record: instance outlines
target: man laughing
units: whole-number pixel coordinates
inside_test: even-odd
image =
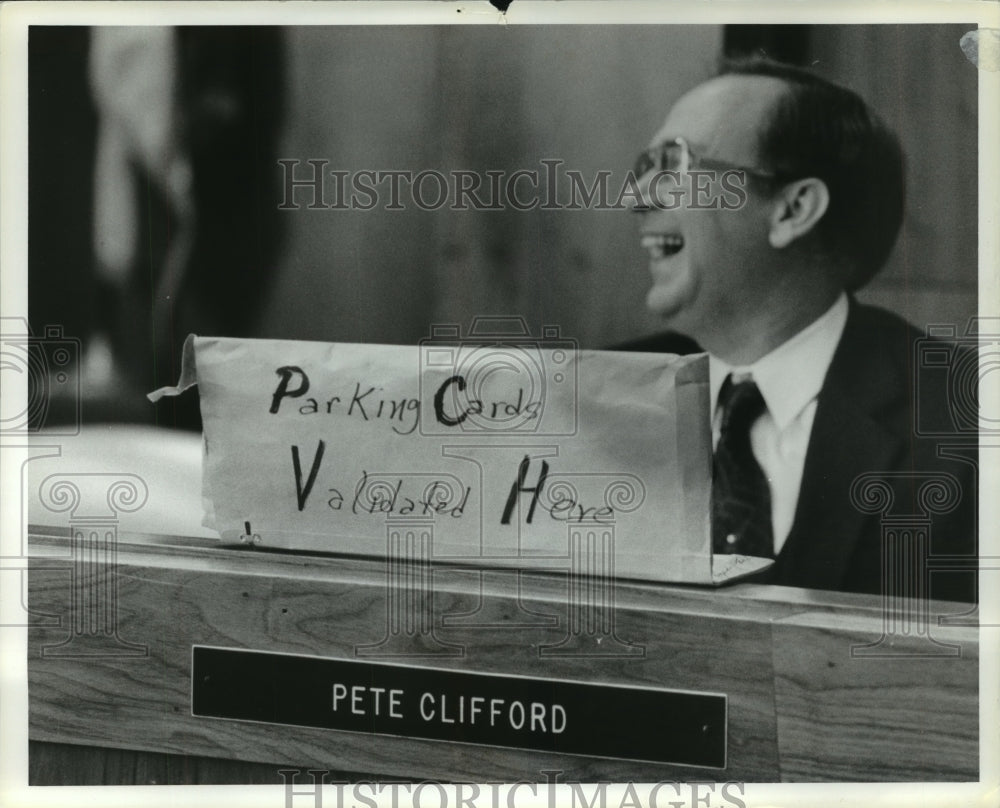
[[[921,598],[932,597],[953,600],[975,600],[976,462],[940,457],[937,442],[916,433],[915,410],[946,410],[949,390],[915,380],[915,346],[923,335],[895,314],[858,303],[852,294],[868,282],[887,260],[900,229],[905,196],[903,155],[897,139],[858,95],[801,69],[766,60],[735,62],[679,99],[635,166],[640,189],[640,242],[648,254],[652,281],[646,303],[670,331],[629,344],[626,349],[680,353],[708,351],[714,445],[712,515],[714,551],[776,557],[762,581],[810,588],[879,593],[903,556],[916,559],[893,591]],[[698,205],[695,191],[706,182],[731,185],[734,176],[740,179],[742,205]],[[926,518],[928,529],[903,538],[904,550],[891,547],[893,533],[883,530],[886,517]],[[965,559],[964,571],[928,574],[927,556]],[[885,492],[887,507],[875,513],[865,500],[870,484]],[[946,492],[946,498],[929,508],[927,485]]]

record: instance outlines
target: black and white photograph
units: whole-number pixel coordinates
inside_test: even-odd
[[[1000,142],[1000,11],[978,2],[899,7],[616,3],[6,3],[0,11],[0,340],[2,788],[6,805],[215,805],[456,808],[746,808],[758,805],[985,805],[1000,786],[997,619],[1000,300],[996,142]]]

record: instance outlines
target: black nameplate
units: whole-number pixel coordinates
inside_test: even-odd
[[[194,646],[192,657],[192,711],[193,715],[555,752],[719,768],[726,766],[726,695],[580,683],[571,681],[460,672],[431,668],[341,660],[306,656]]]

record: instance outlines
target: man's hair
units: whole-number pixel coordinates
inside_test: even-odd
[[[788,89],[773,107],[759,135],[758,147],[763,168],[777,173],[779,182],[816,176],[828,186],[830,199],[827,211],[816,227],[823,249],[848,264],[845,286],[850,292],[864,286],[885,263],[895,243],[902,220],[905,194],[904,156],[897,137],[857,94],[798,67],[763,58],[724,60],[718,75],[764,76],[782,80]]]

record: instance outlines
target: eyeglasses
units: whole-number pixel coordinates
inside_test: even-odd
[[[689,145],[683,137],[677,137],[646,150],[639,155],[633,168],[634,177],[638,179],[650,171],[684,173],[693,168],[701,167],[709,169],[736,170],[767,179],[778,178],[779,174],[746,167],[724,161],[696,156],[692,153]]]

